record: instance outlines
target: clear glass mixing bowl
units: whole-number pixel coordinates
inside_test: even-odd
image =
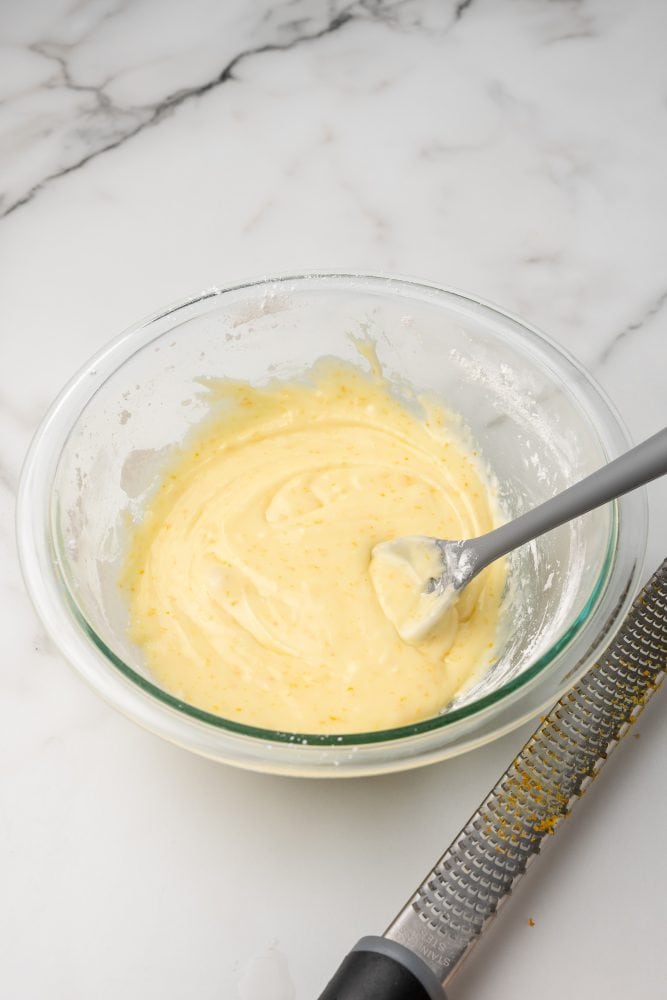
[[[462,416],[497,481],[506,515],[517,516],[627,449],[630,440],[617,415],[594,381],[574,360],[544,336],[491,306],[453,291],[411,281],[368,275],[321,274],[260,280],[225,289],[212,289],[160,312],[128,330],[93,358],[63,390],[38,430],[24,465],[18,504],[18,542],[25,579],[39,616],[63,654],[99,694],[128,716],[166,739],[217,760],[257,770],[310,776],[357,775],[405,769],[456,755],[501,735],[552,704],[599,655],[613,635],[635,591],[645,544],[647,503],[641,491],[563,527],[522,548],[511,558],[509,595],[498,661],[480,684],[438,716],[400,729],[341,736],[312,735],[258,729],[207,713],[174,697],[154,681],[126,634],[127,613],[116,583],[127,516],[138,517],[169,452],[206,413],[199,379],[227,377],[261,383],[275,376],[297,376],[324,355],[361,363],[353,337],[372,337],[383,369],[399,394],[406,385],[435,394]]]

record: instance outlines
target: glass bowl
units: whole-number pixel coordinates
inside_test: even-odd
[[[26,583],[40,618],[63,654],[102,697],[129,717],[168,740],[218,761],[263,771],[308,776],[360,775],[410,768],[459,754],[500,736],[551,705],[595,661],[614,634],[636,589],[645,543],[647,506],[642,492],[631,494],[520,549],[510,560],[508,603],[497,663],[473,689],[434,718],[397,729],[336,736],[262,730],[207,713],[174,697],[155,682],[126,635],[127,611],[116,584],[128,516],[138,517],[168,455],[206,411],[199,379],[227,377],[261,383],[274,377],[297,376],[324,355],[361,363],[353,337],[373,338],[384,372],[399,394],[406,385],[434,394],[460,414],[497,481],[505,514],[513,517],[549,497],[628,448],[629,438],[614,409],[582,367],[546,337],[497,309],[463,294],[423,283],[371,275],[318,274],[259,280],[224,289],[213,288],[164,310],[128,330],[101,351],[64,388],[36,434],[24,465],[18,503],[18,544]]]

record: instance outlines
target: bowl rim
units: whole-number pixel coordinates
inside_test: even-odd
[[[473,702],[410,725],[366,732],[335,734],[294,733],[243,724],[209,713],[173,696],[137,672],[116,655],[88,623],[60,571],[54,543],[53,504],[53,480],[61,452],[79,416],[95,393],[120,366],[166,331],[153,332],[156,324],[181,311],[227,295],[262,286],[276,288],[289,283],[291,292],[314,281],[322,288],[373,291],[386,295],[428,294],[479,308],[520,328],[502,332],[572,367],[587,392],[573,394],[590,419],[604,454],[609,454],[601,435],[602,412],[627,447],[632,441],[619,412],[594,377],[567,349],[517,316],[485,300],[450,287],[408,277],[362,272],[311,271],[256,278],[221,287],[213,287],[168,305],[130,326],[97,351],[69,380],[52,403],[33,437],[22,468],[16,508],[18,551],[26,586],[39,617],[64,655],[97,692],[117,708],[170,739],[182,741],[131,707],[112,682],[100,683],[99,671],[81,663],[82,645],[72,643],[63,631],[62,612],[68,611],[72,621],[112,668],[116,678],[129,682],[133,692],[146,694],[153,706],[176,713],[183,722],[201,724],[221,735],[228,734],[267,744],[285,744],[335,749],[396,744],[424,734],[450,731],[458,723],[473,721],[493,708],[503,707],[542,677],[546,669],[571,646],[605,594],[616,564],[621,526],[618,501],[613,504],[608,543],[602,567],[583,608],[557,639],[516,677]],[[630,601],[638,580],[646,534],[646,496],[638,557],[626,592],[625,607]],[[39,525],[39,513],[48,515]]]

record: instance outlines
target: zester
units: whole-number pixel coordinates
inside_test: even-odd
[[[445,1000],[445,988],[548,838],[553,835],[660,684],[667,668],[667,558],[635,601],[619,633],[600,660],[571,689],[544,720],[475,813],[382,936],[365,937],[349,952],[319,1000]]]

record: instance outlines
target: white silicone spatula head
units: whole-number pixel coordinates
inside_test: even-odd
[[[381,606],[406,642],[417,642],[434,628],[465,586],[490,563],[527,542],[564,523],[651,481],[667,473],[667,427],[647,440],[579,482],[531,511],[488,533],[473,539],[452,541],[425,536],[406,536],[377,544],[372,552],[371,573]]]

